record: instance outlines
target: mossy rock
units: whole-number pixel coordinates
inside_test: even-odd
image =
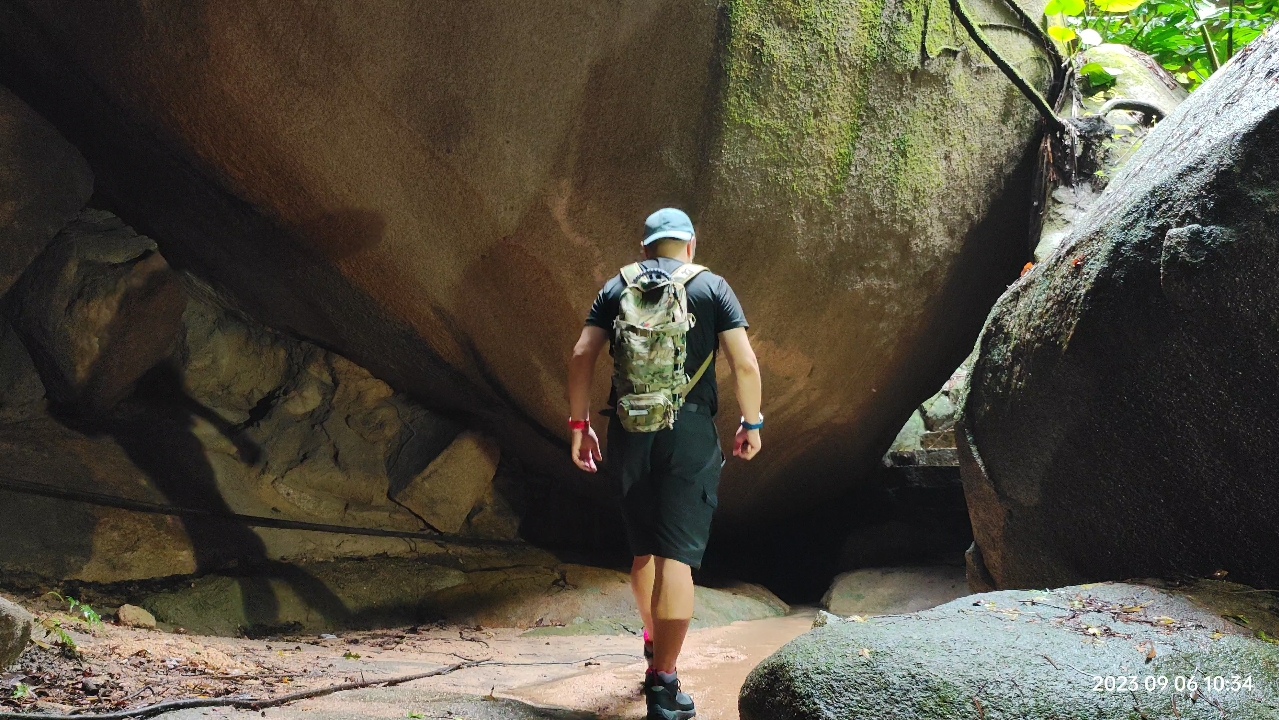
[[[1005,591],[969,596],[925,612],[847,622],[826,615],[824,625],[789,643],[753,670],[741,691],[740,713],[743,720],[799,720],[872,718],[1060,720],[1064,718],[1161,718],[1262,720],[1275,717],[1279,702],[1279,646],[1257,639],[1213,610],[1171,591],[1130,584],[1098,584],[1043,591]],[[1186,684],[1193,677],[1198,694]]]

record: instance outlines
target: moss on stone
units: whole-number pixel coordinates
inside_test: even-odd
[[[855,157],[870,89],[871,67],[885,60],[896,69],[908,71],[918,64],[917,49],[923,21],[923,0],[820,0],[811,3],[795,1],[735,0],[728,5],[729,35],[726,53],[727,89],[723,114],[730,164],[765,164],[771,181],[802,198],[828,200],[843,190]]]
[[[785,198],[800,215],[808,205],[832,210],[850,192],[872,197],[884,218],[906,218],[940,192],[953,165],[985,161],[992,136],[1008,132],[1006,125],[1031,127],[1030,106],[1020,100],[1012,118],[1004,117],[1009,97],[1018,97],[1011,86],[976,68],[971,57],[959,59],[958,49],[968,44],[948,29],[949,8],[932,0],[729,0],[724,58],[725,89],[722,113],[721,170],[748,191],[773,201]],[[1036,55],[1022,51],[1019,61]],[[940,36],[931,43],[927,32]]]

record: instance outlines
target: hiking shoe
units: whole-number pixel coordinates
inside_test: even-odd
[[[657,671],[649,671],[646,675],[644,688],[647,704],[647,720],[688,720],[696,716],[693,700],[690,695],[681,691],[680,682],[676,673],[669,674]]]

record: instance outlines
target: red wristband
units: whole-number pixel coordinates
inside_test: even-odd
[[[568,421],[569,428],[573,430],[586,430],[590,428],[589,420],[574,420],[570,418]]]

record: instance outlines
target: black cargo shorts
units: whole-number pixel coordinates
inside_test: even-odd
[[[706,548],[724,459],[713,417],[706,406],[688,403],[682,408],[673,427],[653,433],[630,433],[623,430],[617,417],[611,418],[608,430],[609,467],[618,491],[630,549],[634,556],[654,555],[683,562],[694,568],[700,567]]]

